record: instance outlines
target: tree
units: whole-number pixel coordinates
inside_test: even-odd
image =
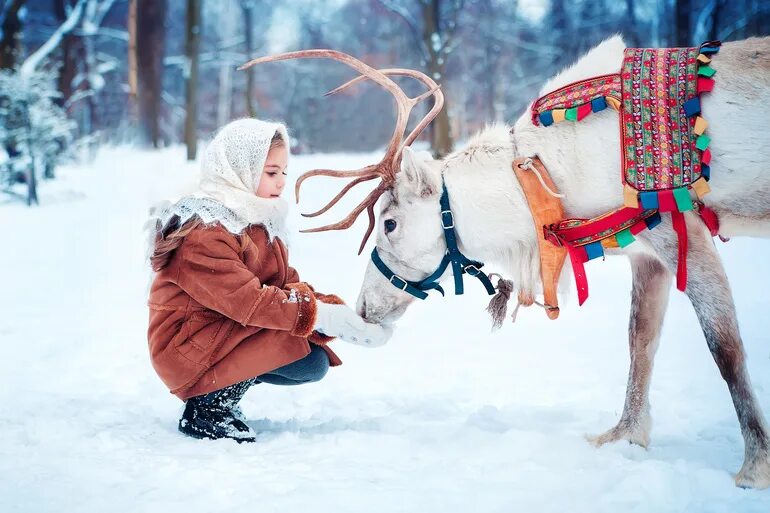
[[[187,0],[185,53],[186,61],[184,70],[186,86],[186,112],[184,137],[187,148],[187,160],[195,160],[197,149],[197,88],[198,80],[201,19],[201,0]]]
[[[255,0],[241,0],[240,4],[242,9],[244,24],[245,44],[246,60],[253,58],[254,46],[254,10],[256,6]],[[246,85],[245,96],[248,115],[252,117],[256,116],[256,109],[254,103],[254,69],[250,68],[246,70]]]
[[[688,47],[691,43],[691,14],[692,8],[690,0],[676,0],[676,12],[675,23],[676,27],[675,32],[675,45],[679,47]]]
[[[9,5],[0,10],[0,32],[2,35],[0,38],[0,69],[11,69],[15,67],[17,55],[19,50],[22,27],[22,22],[20,14],[20,10],[25,4],[27,0],[12,0]]]
[[[447,61],[456,44],[455,37],[457,32],[459,16],[464,7],[465,0],[418,0],[416,3],[419,9],[419,22],[407,6],[416,2],[400,2],[396,0],[380,0],[381,4],[388,10],[401,18],[410,32],[421,54],[423,64],[427,69],[427,74],[440,84],[445,78]],[[432,146],[435,156],[442,156],[452,151],[453,141],[449,116],[449,102],[445,99],[445,106],[432,123]],[[446,99],[447,91],[443,90]]]
[[[137,73],[137,94],[140,131],[140,136],[143,142],[156,148],[160,146],[161,139],[160,128],[162,82],[163,74],[163,60],[165,45],[165,21],[167,9],[167,0],[137,0],[136,15],[136,51]]]

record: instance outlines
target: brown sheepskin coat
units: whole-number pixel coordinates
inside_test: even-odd
[[[156,274],[149,295],[149,320],[148,339],[152,365],[171,392],[182,399],[204,394],[265,373],[302,358],[311,352],[309,342],[324,346],[333,367],[342,362],[325,344],[332,339],[312,331],[316,317],[316,301],[342,303],[337,296],[317,294],[308,284],[299,281],[297,271],[288,265],[286,248],[278,238],[270,242],[265,228],[254,224],[237,237],[218,224],[201,226],[191,231],[174,253],[166,267]]]

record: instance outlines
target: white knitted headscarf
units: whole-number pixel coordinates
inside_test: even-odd
[[[288,148],[289,140],[287,130],[283,124],[248,118],[234,121],[221,128],[203,153],[199,191],[172,204],[167,202],[155,207],[151,213],[155,226],[159,220],[161,229],[165,228],[173,216],[180,216],[180,225],[196,215],[206,223],[218,222],[233,234],[239,234],[250,224],[260,224],[264,226],[271,240],[276,236],[287,242],[286,223],[288,208],[287,202],[282,198],[267,199],[255,196],[273,137],[279,132]]]

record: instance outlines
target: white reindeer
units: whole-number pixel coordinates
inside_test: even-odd
[[[400,147],[409,102],[417,102],[393,91],[387,74],[411,75],[429,86],[439,108],[442,97],[428,78],[405,70],[374,70],[359,62],[346,62],[367,77],[392,91],[401,107],[395,136],[382,163],[354,172],[315,171],[309,174],[357,177],[356,183],[378,176],[384,178],[378,188],[342,222],[319,229],[347,228],[365,207],[374,224],[373,205],[379,195],[382,199],[376,231],[376,251],[384,266],[397,276],[388,278],[372,262],[368,266],[358,300],[358,311],[368,322],[389,323],[398,319],[415,298],[404,290],[407,282],[418,283],[433,273],[447,251],[439,201],[443,182],[451,200],[452,220],[461,253],[486,263],[510,276],[524,294],[536,293],[540,289],[538,236],[524,193],[510,166],[514,158],[538,155],[547,168],[562,198],[567,218],[591,218],[624,204],[619,174],[620,165],[618,113],[608,109],[577,123],[562,123],[547,128],[533,125],[528,111],[511,127],[499,125],[487,128],[469,141],[467,147],[437,162],[417,155],[407,147],[417,137],[413,131]],[[720,72],[715,90],[702,98],[703,110],[709,118],[713,152],[711,190],[703,201],[720,216],[720,236],[770,236],[770,139],[767,135],[766,107],[770,104],[770,38],[755,38],[723,45],[713,64]],[[731,394],[745,442],[745,462],[735,478],[737,486],[763,488],[770,486],[770,437],[764,417],[754,395],[745,364],[745,357],[727,277],[708,230],[696,215],[688,211],[686,218],[689,247],[687,294],[693,304],[709,348]],[[677,238],[667,215],[661,226],[637,235],[638,243],[606,253],[627,255],[632,264],[633,284],[629,338],[631,357],[630,373],[623,414],[615,427],[591,439],[597,446],[622,439],[646,447],[649,443],[651,425],[649,391],[651,373],[673,277],[677,267]],[[571,67],[545,84],[542,94],[578,80],[619,71],[626,46],[618,36],[601,43]],[[344,60],[337,55],[304,53],[264,58],[260,61],[321,55]],[[431,117],[427,116],[418,128],[423,129]],[[441,278],[452,275],[450,268]]]

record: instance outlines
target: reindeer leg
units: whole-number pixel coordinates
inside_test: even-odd
[[[662,325],[667,305],[672,276],[661,262],[652,256],[640,254],[631,254],[630,259],[633,276],[632,296],[629,331],[630,367],[624,408],[620,419],[615,427],[600,435],[593,437],[587,437],[589,441],[598,447],[606,443],[621,440],[626,440],[646,448],[649,444],[651,424],[649,397],[649,390],[654,358],[659,342]]]
[[[738,327],[735,308],[727,278],[717,251],[701,222],[693,215],[686,215],[689,240],[689,248],[687,261],[688,279],[686,292],[695,310],[705,336],[707,344],[723,378],[726,382],[737,414],[745,444],[745,457],[743,465],[735,479],[737,485],[743,487],[765,488],[770,486],[770,437],[765,419],[753,391],[746,367],[744,349]],[[644,239],[651,244],[670,272],[675,272],[677,261],[677,241],[667,219],[668,226],[661,226],[645,234]]]

